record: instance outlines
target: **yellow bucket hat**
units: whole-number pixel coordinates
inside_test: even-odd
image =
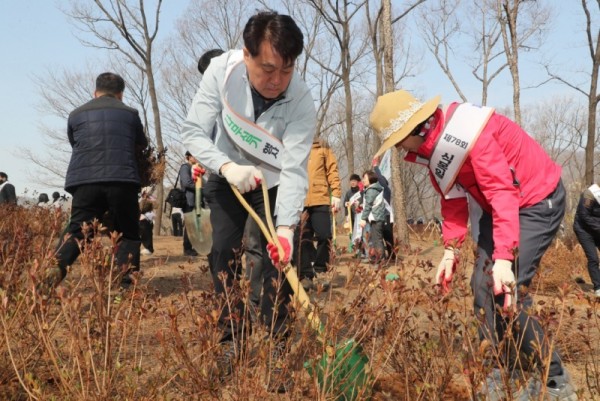
[[[437,96],[424,103],[419,101],[406,91],[402,90],[388,93],[379,97],[370,116],[370,124],[374,130],[378,133],[383,142],[375,157],[379,157],[388,149],[405,139],[415,127],[432,115],[440,103],[441,96]]]

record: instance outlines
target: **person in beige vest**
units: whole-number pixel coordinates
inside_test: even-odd
[[[307,291],[315,288],[316,284],[322,285],[323,289],[327,290],[329,286],[328,281],[321,278],[315,280],[320,273],[326,273],[332,252],[331,244],[332,240],[332,215],[340,210],[341,198],[341,188],[336,157],[330,147],[323,141],[315,140],[312,145],[307,168],[309,181],[308,191],[305,200],[301,222],[296,231],[295,242],[301,241],[296,247],[295,263],[298,268],[302,285]],[[315,239],[317,244],[316,249],[314,243]]]

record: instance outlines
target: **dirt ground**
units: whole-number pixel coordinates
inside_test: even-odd
[[[205,257],[183,257],[182,237],[159,236],[154,238],[154,255],[141,257],[144,280],[152,290],[158,292],[166,302],[176,299],[183,289],[182,278],[186,274],[191,276],[192,291],[212,291],[212,282]],[[586,308],[586,302],[582,294],[589,291],[589,285],[582,281],[581,277],[587,277],[579,267],[552,274],[554,279],[545,281],[538,288],[535,299],[538,303],[551,302],[560,290],[561,283],[576,284],[579,290],[567,296],[573,307],[581,310]],[[443,249],[437,236],[433,231],[428,234],[413,232],[411,242],[414,252],[410,255],[404,255],[404,261],[388,267],[388,271],[401,273],[403,266],[416,266],[415,260],[430,261],[430,265],[423,273],[433,275],[439,259],[442,255]],[[324,295],[343,302],[350,294],[347,288],[341,288],[349,275],[349,268],[352,254],[348,252],[349,239],[344,235],[339,235],[336,240],[339,256],[336,270],[330,274],[334,286],[332,295]],[[374,400],[404,399],[402,392],[403,385],[392,376],[381,378],[375,386],[376,392]],[[577,364],[577,360],[570,360],[565,362],[570,372],[573,382],[579,387],[586,387],[585,368]],[[464,383],[458,382],[451,385],[457,388],[449,392],[457,395],[450,398],[456,400],[468,399],[465,395]],[[466,271],[467,278],[471,273]]]

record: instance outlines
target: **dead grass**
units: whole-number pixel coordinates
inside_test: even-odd
[[[17,400],[332,400],[339,397],[335,390],[322,389],[303,367],[304,362],[318,358],[327,350],[307,325],[302,308],[293,306],[293,335],[289,341],[285,368],[296,384],[289,393],[277,395],[264,389],[270,375],[266,367],[270,346],[265,328],[256,327],[242,338],[241,356],[229,378],[221,382],[215,372],[215,359],[219,352],[217,318],[225,300],[215,297],[205,260],[184,258],[179,237],[155,237],[155,254],[142,260],[142,274],[133,290],[121,292],[111,284],[117,274],[112,265],[115,238],[95,238],[52,300],[44,301],[34,287],[52,262],[52,253],[57,236],[66,219],[45,209],[0,210],[0,317],[0,394],[2,399]],[[421,229],[413,235],[413,250],[393,265],[380,270],[354,259],[346,250],[348,240],[339,234],[336,245],[341,250],[334,269],[328,273],[335,286],[331,291],[310,295],[325,325],[324,336],[327,344],[339,344],[345,339],[356,339],[368,357],[373,381],[372,400],[470,400],[487,372],[484,361],[491,351],[479,345],[468,280],[473,260],[466,252],[451,294],[442,298],[431,281],[441,250],[436,232]],[[547,253],[534,286],[535,313],[549,333],[552,344],[560,349],[584,400],[600,399],[600,353],[600,312],[598,303],[593,303],[584,284],[575,283],[576,275],[584,276],[581,250],[558,244]],[[248,299],[248,282],[242,281],[228,297]],[[394,271],[401,276],[396,282],[386,282],[385,274]],[[238,317],[249,327],[250,315]],[[369,398],[366,393],[356,399]]]

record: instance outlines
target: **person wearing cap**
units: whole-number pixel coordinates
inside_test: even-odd
[[[594,184],[589,187],[581,194],[574,221],[573,228],[578,240],[581,245],[587,259],[587,266],[589,275],[591,279],[595,298],[600,299],[600,273],[598,251],[600,248],[600,186]]]
[[[539,322],[528,313],[534,302],[526,289],[530,285],[542,257],[559,229],[565,210],[565,192],[561,179],[561,169],[546,153],[518,124],[495,112],[493,108],[476,106],[468,103],[452,103],[446,108],[439,108],[440,96],[422,103],[406,91],[400,90],[379,97],[370,117],[371,125],[384,141],[376,157],[394,146],[407,150],[406,160],[428,166],[432,184],[441,197],[442,228],[445,251],[434,278],[444,293],[448,291],[458,262],[458,254],[466,235],[469,215],[467,197],[482,209],[476,241],[478,255],[471,280],[475,314],[481,320],[480,337],[496,345],[502,341],[510,316],[519,329],[515,339],[508,340],[536,363],[543,373],[547,367],[546,393],[554,400],[576,400],[577,396],[556,350],[549,355],[548,344]],[[536,399],[541,390],[541,382],[537,379],[524,389],[506,388],[503,371],[510,377],[514,373],[512,364],[506,362],[493,367],[482,389],[491,400],[505,399],[508,390],[513,393],[512,399]]]
[[[209,262],[217,295],[229,294],[241,275],[241,264],[238,257],[248,213],[236,197],[231,186],[236,188],[262,218],[269,212],[275,217],[276,232],[283,249],[283,255],[261,235],[263,254],[263,292],[260,315],[270,335],[272,347],[269,388],[277,391],[286,390],[287,380],[281,380],[285,364],[283,356],[288,328],[288,310],[292,289],[280,268],[289,261],[293,250],[293,234],[300,217],[308,184],[306,166],[316,127],[316,111],[309,89],[295,68],[296,60],[303,50],[303,34],[291,17],[273,12],[258,12],[249,19],[243,30],[243,50],[232,50],[212,59],[204,75],[182,127],[182,139],[185,146],[212,173],[208,179],[203,192],[211,213],[213,241]],[[219,318],[219,325],[223,333],[221,340],[224,355],[231,363],[219,363],[224,375],[230,373],[239,350],[244,328],[249,326],[247,321],[236,317],[246,316],[244,303],[240,297],[236,302],[226,304]],[[272,209],[266,210],[260,185],[267,185]],[[216,131],[215,139],[210,139],[214,127]]]

